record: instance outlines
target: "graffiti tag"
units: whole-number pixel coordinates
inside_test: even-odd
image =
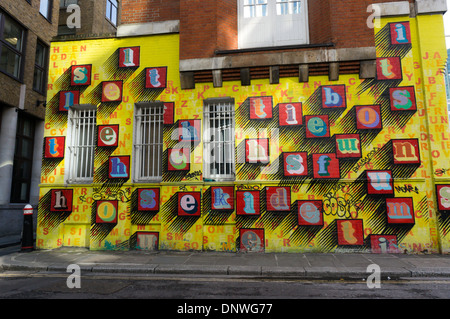
[[[410,192],[415,192],[417,195],[419,192],[419,190],[417,186],[413,187],[413,186],[409,184],[407,186],[406,184],[402,186],[395,186],[396,191],[399,192],[407,193]]]
[[[93,188],[94,192],[92,196],[92,200],[98,201],[101,200],[117,200],[123,202],[130,202],[131,200],[131,189],[129,188],[124,189],[126,190],[112,190],[109,188],[103,191],[97,188]],[[86,202],[88,201],[85,195],[81,195],[83,196],[79,196],[79,200],[82,202]]]
[[[355,199],[353,195],[348,192],[342,195],[337,194],[338,190],[344,191],[349,189],[348,185],[344,183],[339,183],[328,193],[324,197],[323,202],[324,214],[331,215],[340,217],[351,218],[357,218],[358,215],[358,211],[362,209],[362,201]]]
[[[380,150],[381,149],[377,147],[373,147],[375,148],[371,151],[355,165],[352,169],[355,173],[363,166],[369,164],[371,160],[378,150]]]

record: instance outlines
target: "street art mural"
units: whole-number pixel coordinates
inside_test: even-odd
[[[446,58],[442,17],[438,15],[425,15],[414,18],[384,20],[374,34],[377,53],[375,78],[361,80],[357,74],[341,74],[338,81],[330,81],[327,76],[310,76],[309,82],[299,82],[297,78],[281,78],[279,84],[270,85],[268,80],[255,80],[247,87],[236,81],[225,81],[222,87],[213,87],[212,83],[197,84],[194,90],[181,90],[179,83],[178,35],[56,42],[52,44],[36,247],[43,249],[71,246],[88,247],[93,250],[203,250],[235,252],[312,252],[433,253],[450,252],[450,143],[443,72]],[[75,183],[67,181],[69,156],[81,162],[84,157],[93,162],[92,175]],[[218,117],[214,120],[204,114],[204,101],[218,97],[234,100],[234,111],[224,116],[217,105]],[[203,129],[213,124],[217,135],[231,145],[223,155],[210,142]],[[95,122],[77,121],[71,111],[86,105],[94,106]],[[205,175],[206,165],[233,178],[218,182]],[[135,172],[140,169],[147,181],[141,182]],[[204,157],[215,157],[217,161],[211,164]],[[87,165],[79,165],[80,175]],[[226,158],[234,158],[229,166]]]

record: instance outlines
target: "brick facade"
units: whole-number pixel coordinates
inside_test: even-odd
[[[22,230],[24,200],[36,208],[39,197],[38,186],[41,166],[40,162],[45,113],[46,92],[38,92],[33,89],[36,49],[38,41],[48,46],[48,51],[50,52],[51,39],[56,35],[57,31],[59,11],[59,1],[49,1],[52,5],[49,20],[40,14],[40,1],[13,0],[2,0],[0,4],[0,12],[22,26],[25,31],[23,42],[20,77],[16,79],[0,71],[0,122],[0,143],[1,147],[0,156],[0,215],[0,241],[8,243],[20,239],[20,234]],[[28,123],[31,129],[29,141],[35,141],[17,151],[18,144],[17,140],[23,140],[16,135],[17,129],[24,122]],[[16,191],[22,186],[21,192]],[[21,152],[26,149],[26,155]],[[22,160],[21,155],[27,158]],[[24,163],[28,165],[26,170],[25,168]],[[24,191],[23,185],[28,189]],[[47,77],[47,73],[43,76]]]
[[[82,35],[107,35],[116,33],[116,28],[106,17],[106,0],[79,0],[78,4],[81,9],[80,16],[81,24],[81,28],[75,30],[77,36]],[[59,25],[65,25],[68,17],[73,13],[67,12],[66,8],[61,8],[59,15]],[[120,24],[120,11],[121,3],[122,2],[118,1],[119,7],[118,20],[117,24]]]
[[[148,1],[141,0],[137,1],[123,0],[122,24],[142,23],[171,20],[180,20],[180,59],[208,58],[215,56],[215,51],[237,50],[237,0],[210,1],[188,0],[180,2],[179,0],[169,1],[156,0]],[[310,45],[316,45],[332,43],[336,48],[361,47],[374,46],[373,36],[373,30],[367,27],[366,22],[371,13],[366,11],[369,5],[375,3],[398,2],[403,0],[315,0],[308,2]],[[415,0],[409,0],[411,4]]]
[[[49,93],[44,141],[46,151],[43,155],[36,248],[51,249],[64,246],[88,247],[93,250],[164,250],[238,252],[293,252],[450,253],[450,247],[450,170],[446,169],[450,152],[448,122],[442,69],[447,59],[442,13],[446,11],[445,1],[425,2],[384,2],[379,25],[372,29],[367,26],[369,1],[309,0],[309,44],[265,48],[240,45],[248,49],[237,49],[237,2],[185,0],[180,2],[124,1],[127,25],[119,26],[116,38],[99,38],[54,42],[51,50],[72,53],[78,64],[69,73],[70,60],[60,58],[50,69],[52,87]],[[61,108],[61,91],[69,88],[82,106],[71,105],[81,111],[91,104],[96,111],[90,144],[94,160],[71,150],[84,147],[73,142],[74,127],[68,102]],[[82,87],[74,87],[77,71],[87,71]],[[164,20],[161,16],[168,13],[168,2],[179,4],[179,9]],[[77,163],[84,167],[91,165],[88,175],[78,174]],[[153,148],[152,157],[146,150]]]
[[[165,0],[123,0],[122,5],[123,9],[121,17],[123,24],[139,23],[172,20],[180,20],[180,0],[173,0],[169,1]]]
[[[23,77],[20,82],[0,72],[0,83],[8,89],[0,91],[0,102],[17,107],[20,99],[20,88],[22,84],[26,85],[25,103],[24,108],[32,115],[42,119],[44,118],[45,110],[42,106],[36,108],[36,100],[45,101],[46,96],[39,93],[33,90],[33,79],[35,64],[35,60],[36,44],[38,39],[49,46],[52,37],[56,35],[57,25],[55,22],[58,18],[59,8],[59,1],[53,1],[53,7],[51,17],[52,21],[49,21],[39,13],[39,2],[33,1],[30,5],[26,0],[14,1],[7,0],[0,3],[0,9],[22,25],[27,30],[24,45],[23,64]]]

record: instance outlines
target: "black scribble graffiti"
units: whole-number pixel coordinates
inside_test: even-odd
[[[324,213],[327,215],[337,216],[343,218],[353,218],[353,219],[358,217],[358,213],[362,208],[362,201],[355,198],[355,196],[351,194],[350,189],[350,185],[346,183],[339,183],[335,185],[331,191],[324,195],[323,200],[323,205]],[[338,194],[339,191],[343,192],[343,195]]]
[[[194,171],[194,172],[187,174],[185,177],[186,180],[195,180],[199,181],[202,175],[202,171]]]
[[[446,172],[450,171],[450,169],[447,169],[443,168],[441,169],[435,169],[437,170],[433,173],[437,176],[441,176],[445,174]]]
[[[126,190],[119,189],[121,190],[112,190],[108,188],[106,190],[102,191],[101,190],[97,188],[93,188],[94,192],[92,196],[92,199],[96,201],[101,200],[117,200],[125,203],[126,202],[130,202],[131,200],[131,189],[129,188],[124,189]],[[78,197],[81,202],[87,202],[86,195],[83,195]]]
[[[419,190],[417,186],[413,187],[413,186],[409,184],[407,186],[406,184],[402,186],[396,185],[398,186],[395,186],[396,191],[399,192],[406,193],[411,192],[415,192],[417,195],[419,192]]]
[[[353,172],[357,173],[359,169],[363,166],[370,163],[375,154],[381,149],[377,147],[374,147],[365,157],[360,159],[356,165],[352,168]]]
[[[258,185],[237,185],[236,188],[238,190],[260,190],[260,186]]]

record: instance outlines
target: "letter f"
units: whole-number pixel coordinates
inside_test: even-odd
[[[329,156],[325,155],[321,156],[320,156],[317,162],[319,165],[319,169],[318,174],[321,176],[329,176],[330,174],[328,170],[328,165],[329,167],[331,159]]]

